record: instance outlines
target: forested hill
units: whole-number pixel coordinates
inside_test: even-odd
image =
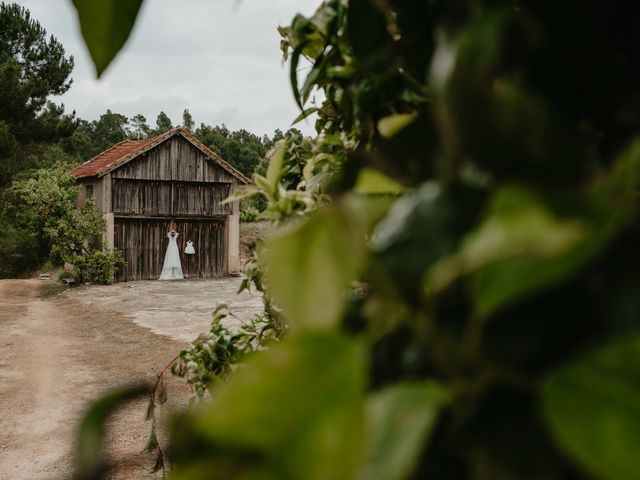
[[[79,120],[77,127],[71,136],[60,140],[59,145],[64,152],[78,161],[85,161],[124,139],[144,139],[161,134],[179,125],[194,133],[199,140],[217,153],[247,176],[251,175],[269,150],[277,141],[287,136],[302,133],[295,129],[291,129],[285,133],[278,129],[271,137],[266,135],[260,136],[243,129],[232,131],[224,125],[207,125],[202,123],[197,127],[188,109],[185,109],[181,121],[175,123],[162,111],[158,114],[154,125],[150,125],[145,116],[138,114],[130,117],[108,110],[97,119],[92,121]]]

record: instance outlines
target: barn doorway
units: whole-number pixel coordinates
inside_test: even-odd
[[[148,219],[116,218],[114,224],[114,246],[123,252],[126,264],[117,273],[117,281],[148,280],[156,280],[161,272],[168,240],[166,235],[175,221],[175,231],[180,234],[177,241],[183,272],[186,278],[206,278],[226,276],[228,272],[227,260],[226,223],[225,219]],[[185,254],[184,250],[188,240],[193,242],[196,254],[192,255]]]

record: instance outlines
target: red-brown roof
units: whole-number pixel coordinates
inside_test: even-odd
[[[192,134],[180,126],[156,137],[143,140],[126,140],[116,144],[84,163],[71,170],[70,175],[77,179],[92,177],[100,177],[122,166],[138,156],[177,134],[182,136],[216,163],[243,183],[248,183],[252,181],[203,144]]]

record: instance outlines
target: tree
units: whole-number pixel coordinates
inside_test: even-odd
[[[160,134],[172,129],[173,125],[169,117],[162,111],[158,115],[156,119],[156,128],[154,132],[156,134]]]
[[[15,180],[3,195],[5,228],[24,233],[23,240],[24,246],[15,246],[20,250],[13,252],[4,252],[9,258],[17,254],[24,248],[32,247],[37,265],[50,258],[54,263],[59,265],[84,252],[86,240],[101,235],[104,225],[101,215],[90,206],[82,211],[76,210],[76,202],[78,191],[75,181],[68,173],[71,165],[65,162],[56,164],[50,167],[37,170],[27,178]]]
[[[149,126],[145,117],[141,114],[137,114],[130,119],[131,137],[135,139],[145,139],[149,137],[151,130]]]
[[[128,125],[128,118],[124,115],[107,110],[107,113],[101,115],[98,120],[94,120],[91,124],[90,131],[90,135],[92,139],[94,155],[103,151],[117,143],[129,138]]]
[[[79,119],[77,128],[71,136],[61,139],[60,144],[64,151],[71,157],[76,159],[77,163],[81,163],[90,159],[97,153],[97,148],[95,145],[95,137],[93,133],[93,128],[91,123],[83,119]]]
[[[0,106],[0,160],[2,167],[0,178],[0,185],[6,183],[12,174],[20,168],[25,158],[25,151],[23,147],[31,143],[52,142],[72,134],[76,126],[73,115],[65,115],[63,106],[58,106],[47,100],[52,95],[61,95],[67,91],[71,84],[70,75],[74,65],[73,57],[66,57],[64,47],[52,36],[47,40],[45,30],[36,20],[32,19],[28,10],[16,4],[6,4],[0,3]]]
[[[196,137],[202,142],[243,173],[248,176],[252,174],[256,167],[265,156],[269,146],[264,144],[262,138],[245,130],[231,131],[223,124],[222,126],[210,126],[202,124],[195,132]]]
[[[183,125],[182,125],[186,130],[191,131],[193,130],[194,122],[191,114],[190,113],[188,109],[185,109],[183,113]]]

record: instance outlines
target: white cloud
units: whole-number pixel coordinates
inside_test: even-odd
[[[75,110],[80,117],[92,120],[108,109],[130,116],[141,113],[152,123],[161,110],[166,112],[175,123],[180,123],[183,108],[189,108],[196,123],[224,124],[233,129],[245,128],[258,134],[270,134],[277,128],[286,129],[298,113],[289,85],[287,67],[281,64],[277,26],[289,23],[297,12],[311,14],[321,0],[145,0],[136,25],[128,43],[100,80],[96,80],[92,64],[81,38],[71,0],[19,0],[45,28],[49,34],[53,34],[75,58],[74,83],[69,91],[60,98],[68,110]],[[312,121],[297,126],[311,134]]]

